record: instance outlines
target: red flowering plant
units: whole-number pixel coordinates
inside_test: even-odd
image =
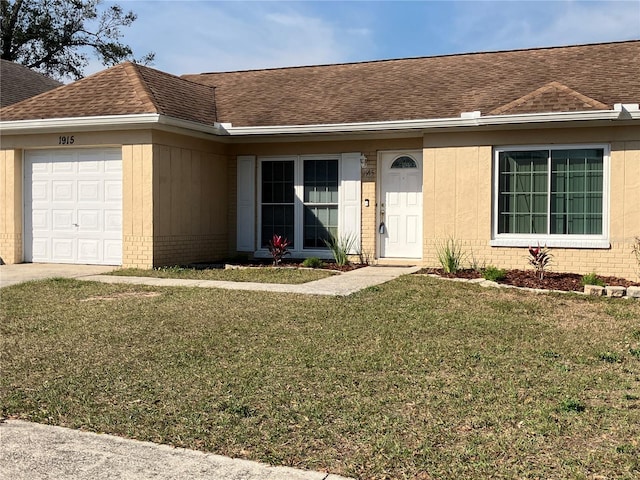
[[[278,266],[282,260],[284,256],[291,254],[288,248],[290,242],[285,238],[279,235],[274,234],[272,239],[269,242],[269,251],[273,258],[273,266]]]
[[[551,254],[549,250],[546,246],[540,247],[539,244],[536,248],[529,246],[529,256],[528,258],[529,264],[533,266],[536,271],[539,280],[544,280],[544,273],[547,267],[551,264],[553,255]]]

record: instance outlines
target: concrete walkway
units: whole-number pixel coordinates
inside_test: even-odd
[[[72,278],[80,278],[89,275],[94,275],[106,273],[112,271],[117,267],[112,266],[90,265],[60,264],[22,263],[23,264],[0,265],[0,288],[29,281],[36,280],[59,277]]]
[[[421,267],[375,266],[369,266],[299,285],[220,281],[210,280],[164,279],[159,278],[101,275],[91,275],[80,277],[83,280],[111,283],[139,284],[154,286],[178,286],[240,290],[277,292],[320,295],[341,296],[349,295],[365,288],[387,282],[405,274],[415,273]]]
[[[230,458],[202,452],[131,440],[109,435],[91,433],[59,427],[14,420],[0,423],[0,480],[38,480],[42,479],[69,480],[98,480],[102,479],[145,480],[347,480],[342,477],[321,472],[307,471],[284,467],[275,467],[256,462]]]

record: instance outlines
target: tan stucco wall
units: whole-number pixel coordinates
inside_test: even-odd
[[[22,195],[23,178],[22,169],[22,151],[18,149],[0,150],[0,261],[7,264],[20,263],[23,259]]]
[[[573,272],[583,274],[594,271],[598,274],[637,278],[637,267],[631,253],[632,239],[640,234],[640,128],[625,127],[617,128],[569,129],[458,134],[424,135],[424,240],[423,263],[429,266],[437,266],[436,247],[449,237],[461,242],[467,255],[475,257],[480,263],[496,265],[501,268],[527,268],[527,248],[490,247],[492,223],[492,163],[493,147],[505,145],[536,145],[590,143],[605,143],[611,145],[610,177],[610,249],[551,248],[554,258],[552,270]]]
[[[153,155],[154,159],[153,186],[153,266],[219,260],[229,255],[229,223],[228,219],[229,199],[228,157],[225,145],[169,134],[155,133],[154,138]]]
[[[153,266],[153,146],[149,144],[122,145],[123,175],[123,243],[122,262],[124,267],[134,267],[147,268]]]

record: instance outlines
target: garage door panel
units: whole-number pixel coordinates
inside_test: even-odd
[[[51,184],[52,195],[51,202],[57,202],[74,201],[74,182],[66,180],[54,180]]]
[[[97,160],[82,159],[78,164],[78,172],[80,175],[85,174],[90,174],[97,173],[101,172],[101,163]]]
[[[51,231],[69,232],[73,232],[75,228],[73,220],[74,211],[70,209],[62,210],[58,209],[56,210],[52,210],[52,224]]]
[[[78,197],[78,202],[94,201],[102,201],[103,199],[101,193],[101,181],[97,180],[84,180],[82,181],[78,181],[77,185]]]
[[[95,233],[100,233],[102,223],[101,219],[102,215],[100,210],[94,209],[85,209],[83,210],[78,210],[78,229],[82,232],[86,233],[90,232]]]
[[[122,215],[121,211],[115,210],[104,210],[104,230],[107,232],[118,232],[122,230]]]
[[[100,246],[101,241],[96,240],[82,239],[78,241],[78,258],[79,262],[84,263],[94,263],[100,260],[100,254],[99,256]]]
[[[32,261],[36,262],[39,261],[48,261],[50,257],[50,240],[45,238],[38,238],[33,240],[32,247]]]
[[[74,163],[73,156],[69,155],[58,155],[53,164],[51,170],[53,174],[71,174],[74,170]]]
[[[104,197],[105,202],[122,202],[122,186],[120,181],[114,181],[106,180],[104,183],[104,191],[105,199]]]
[[[74,240],[69,238],[70,239],[60,238],[53,238],[51,243],[52,247],[51,258],[57,261],[66,262],[70,262],[74,260]]]
[[[121,150],[117,148],[101,149],[42,150],[25,152],[25,260],[30,261],[72,263],[82,263],[118,265],[122,263],[122,171]]]
[[[49,194],[50,190],[48,182],[40,181],[34,181],[32,185],[31,191],[32,199],[35,201],[49,201]]]
[[[121,151],[112,150],[110,151],[106,151],[104,157],[104,171],[107,172],[119,173],[122,172]]]
[[[49,230],[50,226],[49,217],[51,211],[45,210],[34,210],[32,214],[32,228],[35,230]]]
[[[104,258],[106,264],[116,264],[115,261],[120,261],[121,257],[122,247],[122,241],[118,240],[104,240]]]

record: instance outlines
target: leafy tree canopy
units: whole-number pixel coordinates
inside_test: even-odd
[[[122,37],[121,28],[130,26],[138,17],[131,11],[125,12],[118,4],[110,4],[105,8],[100,7],[104,0],[0,0],[1,50],[1,58],[18,63],[56,78],[82,78],[85,68],[89,63],[89,53],[93,53],[106,67],[127,60],[148,64],[154,60],[154,53],[149,53],[139,59],[134,59],[132,49],[119,41]]]

